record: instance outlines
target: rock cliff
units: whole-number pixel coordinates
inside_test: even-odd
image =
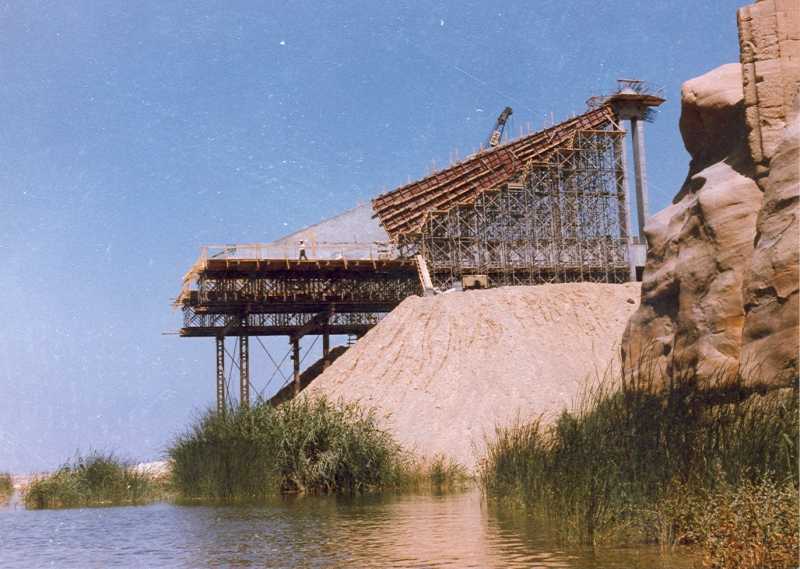
[[[739,10],[741,63],[725,65],[684,84],[682,91],[681,134],[691,158],[688,175],[672,204],[648,220],[646,231],[649,246],[640,307],[630,320],[621,347],[628,370],[635,372],[644,360],[671,373],[696,372],[700,380],[708,382],[722,373],[741,371],[752,381],[780,387],[797,379],[798,325],[798,198],[800,194],[797,95],[800,78],[800,4],[793,0],[765,0]]]

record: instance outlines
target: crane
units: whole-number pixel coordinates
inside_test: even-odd
[[[512,115],[513,111],[511,107],[505,107],[498,117],[496,123],[488,141],[488,146],[489,148],[497,146],[500,142],[508,118]]]

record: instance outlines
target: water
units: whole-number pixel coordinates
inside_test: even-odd
[[[604,549],[564,549],[555,545],[547,530],[524,516],[494,511],[483,503],[478,491],[441,496],[417,495],[344,498],[316,498],[282,499],[256,506],[182,506],[167,504],[131,507],[35,511],[7,508],[0,512],[0,567],[57,567],[61,568],[134,567],[403,568],[475,568],[539,569],[562,568],[603,569],[678,569],[692,567],[692,560],[683,555],[661,556],[656,548]]]

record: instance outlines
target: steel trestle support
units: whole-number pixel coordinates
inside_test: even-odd
[[[225,398],[225,374],[224,365],[225,355],[224,336],[216,336],[216,391],[217,411],[219,415],[225,412],[226,405]]]
[[[240,381],[240,391],[239,402],[240,406],[245,408],[250,406],[250,385],[249,362],[249,336],[243,335],[239,337],[239,359]]]

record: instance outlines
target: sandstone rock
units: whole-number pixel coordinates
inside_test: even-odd
[[[738,10],[738,20],[741,60],[744,79],[744,103],[747,110],[748,141],[754,162],[759,166],[759,173],[765,175],[770,160],[781,141],[786,118],[790,113],[800,80],[800,3],[795,0],[762,0]]]
[[[743,335],[742,366],[753,369],[746,374],[753,381],[768,381],[774,384],[790,384],[797,378],[799,321],[798,286],[800,279],[800,214],[800,113],[796,113],[787,127],[782,141],[771,161],[769,175],[764,184],[764,204],[757,219],[757,238],[745,290],[745,304],[746,316]]]
[[[694,172],[734,154],[748,154],[745,147],[741,142],[746,129],[743,117],[742,67],[738,64],[727,64],[719,67],[700,77],[687,81],[682,87],[682,107],[680,121],[680,130],[684,144],[692,159],[690,171]]]
[[[738,367],[744,318],[743,281],[752,254],[756,218],[763,196],[754,180],[748,176],[749,152],[744,136],[745,122],[739,65],[725,65],[686,83],[682,90],[681,130],[685,145],[692,157],[690,173],[672,204],[648,220],[646,231],[649,249],[642,290],[642,306],[631,319],[623,341],[623,358],[634,371],[643,359],[668,372],[692,369],[709,378],[721,370],[732,371]]]
[[[797,112],[793,112],[800,81],[800,3],[784,0],[764,0],[739,10],[741,65],[726,65],[685,83],[682,92],[681,132],[692,159],[687,179],[670,206],[649,219],[645,230],[649,248],[642,290],[642,304],[629,322],[621,348],[627,370],[635,374],[644,362],[668,372],[673,378],[687,372],[695,374],[705,388],[719,375],[741,371],[748,380],[774,387],[797,381],[800,328],[798,324],[798,196],[800,188]]]

